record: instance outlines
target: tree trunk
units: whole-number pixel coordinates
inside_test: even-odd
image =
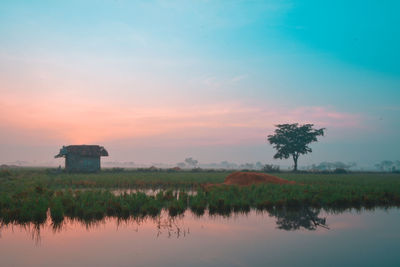
[[[297,171],[298,161],[298,155],[294,154],[293,153],[294,166],[294,170],[292,171],[296,172]]]

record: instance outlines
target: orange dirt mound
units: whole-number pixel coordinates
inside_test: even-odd
[[[223,184],[230,185],[248,186],[254,184],[268,183],[279,184],[295,184],[295,182],[294,181],[290,181],[274,176],[263,173],[247,172],[235,172],[227,176]]]

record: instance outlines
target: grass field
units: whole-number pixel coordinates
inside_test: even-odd
[[[58,173],[54,170],[22,168],[24,169],[2,170],[0,174],[0,223],[42,223],[46,220],[48,210],[54,224],[61,223],[65,217],[87,221],[100,220],[106,216],[115,216],[120,218],[156,216],[165,208],[172,217],[181,214],[188,209],[201,216],[207,209],[210,214],[228,215],[232,212],[246,212],[251,209],[270,210],[284,207],[295,209],[306,207],[338,211],[350,208],[366,208],[400,206],[400,174],[378,173],[325,174],[284,172],[274,174],[280,177],[298,182],[294,185],[285,185],[267,184],[244,187],[230,186],[213,187],[205,192],[200,185],[208,183],[221,183],[230,172],[226,171],[180,171],[176,172],[160,171],[155,172],[139,171],[104,172],[92,174],[74,174]],[[112,194],[111,189],[118,189],[130,188],[142,189],[147,188],[163,188],[157,195],[152,196],[139,192],[118,195]],[[196,194],[187,194],[188,190],[194,190]]]
[[[117,172],[105,171],[99,173],[83,174],[76,174],[58,173],[54,170],[35,168],[24,168],[22,169],[13,169],[2,175],[0,173],[0,191],[6,192],[18,188],[24,188],[39,184],[48,188],[55,189],[72,188],[70,189],[81,188],[167,188],[171,187],[178,188],[184,188],[191,187],[206,183],[221,183],[230,172],[224,171],[214,171],[210,172],[204,171],[200,172],[184,171],[175,172],[167,171],[142,171],[130,170]]]

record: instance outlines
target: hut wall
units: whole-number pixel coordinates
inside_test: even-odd
[[[96,172],[100,170],[100,156],[93,157],[77,155],[78,154],[68,154],[66,157],[65,162],[65,166],[67,171],[72,172]]]

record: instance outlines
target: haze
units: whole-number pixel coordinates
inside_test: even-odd
[[[399,1],[393,1],[295,1],[7,1],[0,3],[0,163],[23,161],[45,165],[63,163],[53,158],[63,144],[98,144],[106,147],[110,154],[106,161],[131,161],[141,164],[159,162],[174,164],[190,156],[202,163],[226,161],[241,162],[257,162],[291,165],[290,161],[273,160],[274,149],[265,141],[277,123],[312,123],[317,127],[327,127],[327,134],[312,146],[314,153],[299,158],[299,166],[326,161],[353,161],[362,166],[371,166],[380,160],[399,160],[400,112],[400,34]]]

